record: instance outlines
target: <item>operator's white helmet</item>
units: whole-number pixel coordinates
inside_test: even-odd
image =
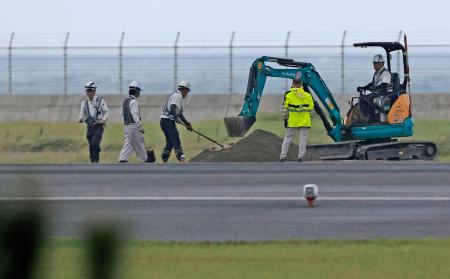
[[[385,62],[384,59],[383,55],[379,54],[376,54],[373,59],[373,63],[383,63]]]
[[[140,90],[141,92],[142,90],[142,88],[140,82],[136,81],[132,81],[129,86],[129,88],[135,88]]]
[[[189,82],[187,81],[181,81],[180,83],[179,81],[178,87],[188,88],[186,89],[191,90],[190,86],[191,87]]]

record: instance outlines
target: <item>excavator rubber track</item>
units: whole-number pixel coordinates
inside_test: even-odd
[[[332,144],[320,144],[308,145],[307,150],[307,154],[308,160],[381,160],[433,160],[437,154],[437,148],[434,143],[426,141],[397,141],[393,140],[388,142],[376,143],[369,143],[362,141],[354,141]]]
[[[437,153],[437,146],[433,142],[423,141],[399,141],[397,142],[392,142],[382,143],[363,145],[359,147],[355,150],[355,159],[362,160],[412,160],[416,159],[423,160],[432,160],[436,157]]]

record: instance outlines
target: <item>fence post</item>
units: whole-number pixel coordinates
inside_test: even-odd
[[[287,60],[288,56],[289,40],[290,39],[291,31],[288,31],[287,34],[284,47],[285,51],[285,57]],[[289,88],[288,79],[285,79],[285,90],[286,92]]]
[[[68,91],[68,83],[67,66],[67,47],[70,34],[68,31],[66,34],[63,48],[64,52],[64,95],[67,95]]]
[[[344,52],[345,46],[345,40],[347,32],[348,31],[344,30],[341,43],[341,94],[344,94],[345,92],[345,50]]]
[[[122,95],[123,91],[123,43],[125,35],[125,32],[122,32],[119,44],[119,95]]]
[[[397,73],[400,73],[400,51],[397,51]],[[401,30],[399,31],[399,35],[397,41],[398,42],[402,41],[401,40],[402,35],[403,31]]]
[[[174,45],[174,90],[175,90],[177,86],[178,74],[178,43],[180,35],[180,31],[178,31],[176,37]]]
[[[227,117],[229,110],[230,105],[231,103],[231,99],[233,91],[233,44],[235,35],[235,31],[233,31],[231,35],[231,37],[229,47],[229,93],[226,110],[225,111],[225,117]]]
[[[231,37],[229,47],[229,93],[232,94],[233,90],[233,44],[235,33],[235,31],[233,31]]]
[[[11,95],[13,94],[12,85],[12,46],[15,35],[14,31],[13,33],[11,33],[10,39],[8,47],[8,91],[9,95]]]

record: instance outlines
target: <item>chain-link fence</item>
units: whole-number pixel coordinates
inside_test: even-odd
[[[140,34],[122,32],[117,34],[78,34],[74,33],[56,34],[0,34],[0,94],[76,94],[82,92],[84,83],[89,80],[95,80],[103,94],[124,94],[131,79],[143,82],[145,92],[149,94],[168,93],[179,80],[189,80],[193,85],[195,93],[243,93],[245,89],[250,65],[257,57],[265,55],[290,58],[311,63],[315,66],[333,92],[342,93],[353,92],[356,86],[366,84],[371,78],[373,71],[371,64],[372,56],[377,53],[384,53],[382,49],[370,48],[361,50],[352,46],[353,42],[376,41],[402,41],[403,31],[381,32],[331,32],[309,33],[288,31],[284,33],[259,33],[231,32],[227,34],[221,33],[162,33]],[[450,32],[422,32],[408,34],[411,71],[413,91],[417,92],[443,93],[450,92]],[[287,88],[287,81],[274,79],[266,86],[266,92],[274,93]],[[400,55],[393,55],[391,68],[401,74],[402,68]]]

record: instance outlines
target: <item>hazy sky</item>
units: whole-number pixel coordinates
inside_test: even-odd
[[[305,30],[311,31],[332,30],[406,30],[410,32],[420,30],[450,30],[450,5],[448,1],[440,0],[417,1],[385,0],[368,1],[354,0],[326,1],[322,0],[306,1],[232,0],[210,1],[194,0],[129,0],[125,1],[111,0],[1,0],[0,19],[0,33],[20,32],[25,33],[81,32],[169,32],[181,31],[190,32],[228,32],[232,31],[275,32],[290,30],[296,31]]]

